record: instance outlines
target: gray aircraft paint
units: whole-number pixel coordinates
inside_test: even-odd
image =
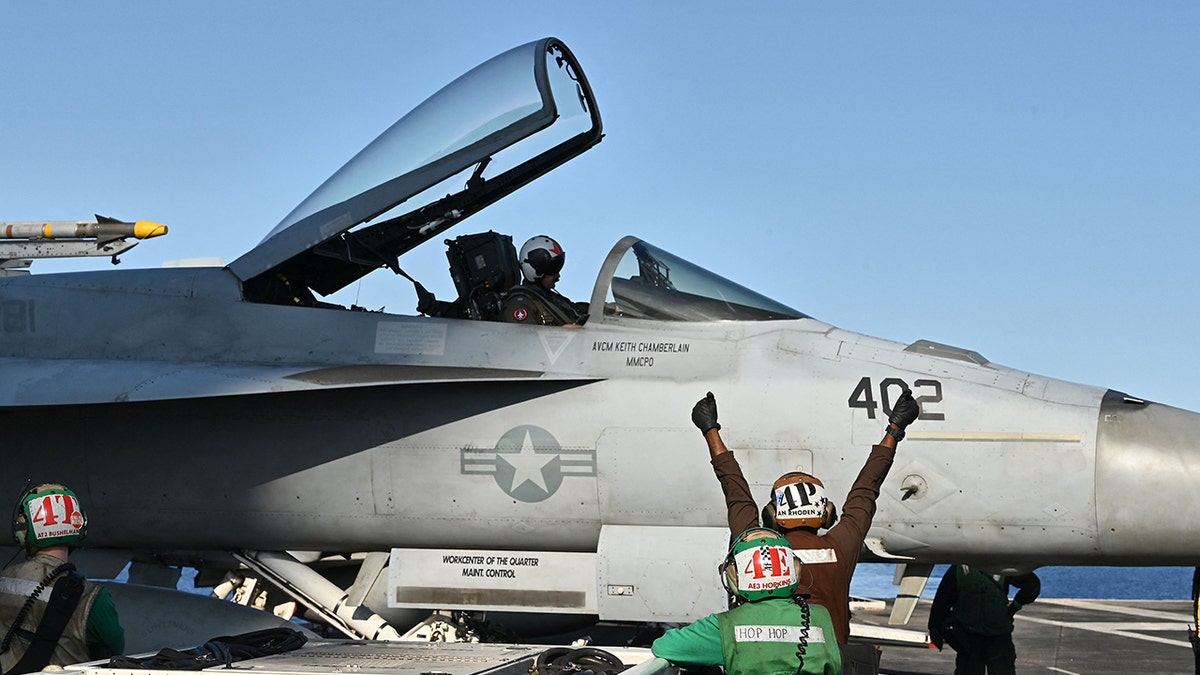
[[[0,278],[0,419],[5,439],[0,491],[16,495],[27,478],[60,480],[79,492],[90,514],[89,546],[203,558],[211,550],[386,552],[396,549],[580,553],[594,556],[598,613],[607,619],[682,620],[720,605],[713,569],[724,553],[725,507],[701,437],[688,420],[690,406],[708,390],[719,397],[724,440],[735,451],[758,500],[778,474],[800,466],[820,476],[839,505],[885,425],[890,401],[907,384],[922,401],[923,413],[903,442],[881,491],[868,554],[925,563],[960,562],[1012,569],[1049,565],[1193,565],[1200,557],[1200,539],[1191,520],[1164,516],[1200,509],[1200,494],[1184,478],[1199,469],[1200,415],[1098,388],[1061,381],[992,363],[968,350],[923,341],[909,345],[850,332],[808,317],[771,320],[655,320],[613,312],[612,288],[621,260],[642,243],[631,236],[619,241],[597,275],[586,326],[570,329],[254,302],[245,297],[275,269],[326,270],[314,250],[341,235],[327,223],[298,235],[273,236],[237,267],[124,270]],[[573,147],[540,157],[542,173],[588,148]],[[396,244],[396,256],[449,227],[438,215],[424,239]],[[367,598],[377,608],[388,605],[381,580]]]

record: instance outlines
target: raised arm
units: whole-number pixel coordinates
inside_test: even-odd
[[[891,467],[898,443],[904,438],[905,430],[920,415],[920,408],[907,387],[894,404],[888,425],[880,442],[873,447],[864,465],[848,493],[843,507],[841,520],[831,533],[849,549],[858,550],[871,525],[876,509],[876,503],[880,488]]]
[[[754,502],[747,482],[733,453],[727,448],[720,435],[721,427],[717,420],[717,404],[711,391],[696,403],[691,414],[692,422],[702,433],[708,447],[713,468],[720,484],[726,501],[728,522],[731,536],[736,536],[747,529],[759,525],[758,509]]]

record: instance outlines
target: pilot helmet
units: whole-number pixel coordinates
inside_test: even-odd
[[[523,275],[526,280],[532,283],[539,281],[545,276],[559,273],[565,264],[565,253],[557,241],[548,236],[539,235],[529,239],[521,248],[519,256]]]
[[[833,527],[837,520],[837,509],[827,496],[822,481],[814,476],[800,471],[786,473],[774,482],[771,492],[771,501],[763,510],[763,523],[782,529],[807,528],[817,529]]]
[[[44,483],[25,491],[17,502],[12,523],[13,536],[16,542],[30,551],[57,546],[75,546],[82,542],[86,534],[87,518],[76,494],[64,485],[53,483]]]
[[[755,527],[747,530],[735,539],[720,569],[722,582],[728,592],[748,602],[755,602],[769,598],[790,598],[798,584],[800,562],[786,539],[776,531],[767,528]]]

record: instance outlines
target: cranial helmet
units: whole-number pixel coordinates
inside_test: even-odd
[[[525,279],[531,283],[539,281],[543,276],[559,273],[565,264],[565,253],[557,241],[548,236],[540,235],[530,238],[522,247],[519,254],[522,272]]]
[[[17,503],[12,523],[13,537],[18,544],[28,549],[38,549],[63,545],[76,547],[86,536],[87,518],[75,493],[61,484],[45,483],[25,491]]]
[[[798,583],[800,563],[788,542],[776,531],[765,528],[750,528],[735,539],[720,569],[723,584],[728,592],[750,602],[754,602],[773,597],[790,598]]]
[[[826,495],[823,484],[818,478],[806,473],[797,471],[785,474],[775,481],[772,487],[771,497],[774,508],[771,519],[776,527],[787,529],[806,527],[816,529],[832,527],[836,523],[837,515],[836,508]],[[765,507],[764,518],[771,509]]]

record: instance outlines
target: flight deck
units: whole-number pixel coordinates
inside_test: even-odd
[[[1029,674],[1098,675],[1137,673],[1195,673],[1194,657],[1186,636],[1190,625],[1190,602],[1179,600],[1081,600],[1044,598],[1022,609],[1016,616],[1014,636],[1017,653],[1017,672]],[[264,675],[303,675],[345,673],[384,675],[412,675],[434,673],[441,675],[525,675],[543,650],[554,648],[549,644],[492,644],[364,641],[360,640],[312,640],[296,651],[232,663],[232,669]],[[648,649],[624,646],[636,631],[628,625],[601,624],[560,638],[564,642],[587,634],[602,649],[621,659],[630,675],[678,672],[659,659],[654,659]],[[948,675],[954,672],[954,652],[948,648],[942,652],[926,647],[882,644],[880,671],[881,675]],[[66,672],[90,675],[149,675],[155,671],[106,668],[103,661],[66,667]],[[853,621],[866,627],[886,627],[889,608],[878,611],[857,612]],[[925,624],[932,601],[921,599],[909,627],[914,633]],[[207,669],[229,672],[223,664]],[[161,675],[179,672],[162,670]]]
[[[1110,675],[1136,673],[1196,673],[1193,654],[1186,634],[1192,623],[1190,602],[1183,600],[1088,600],[1042,598],[1020,610],[1015,617],[1014,640],[1017,656],[1017,674],[1058,673],[1064,675]],[[879,673],[894,675],[948,675],[954,672],[955,653],[948,646],[941,652],[931,648],[891,647],[884,645]],[[914,613],[909,627],[924,628],[932,601],[922,598]],[[856,613],[854,622],[886,625],[887,613]]]

